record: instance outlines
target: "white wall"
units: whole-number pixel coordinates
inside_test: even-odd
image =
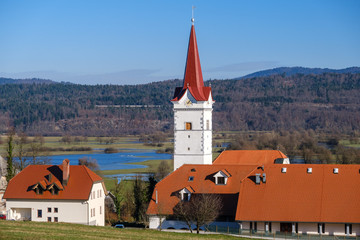
[[[37,221],[44,222],[48,221],[48,217],[51,217],[51,221],[54,222],[54,217],[58,217],[58,222],[65,222],[92,225],[105,226],[105,197],[104,190],[101,182],[94,184],[91,191],[92,196],[89,195],[89,200],[46,200],[48,199],[41,200],[25,199],[19,200],[7,199],[6,205],[7,219],[16,219],[21,218],[21,213],[26,214],[27,209],[31,209],[31,221]],[[38,210],[42,210],[42,217],[38,218]],[[54,208],[58,208],[58,212],[54,212]],[[92,217],[91,209],[95,213]],[[51,212],[48,212],[48,208],[51,208]]]
[[[86,201],[54,200],[17,200],[7,199],[6,206],[7,213],[8,219],[15,219],[15,217],[19,217],[19,215],[13,216],[14,210],[17,212],[15,213],[24,212],[20,209],[31,209],[31,220],[34,221],[46,222],[49,216],[51,217],[51,221],[54,221],[54,217],[58,217],[58,222],[66,222],[84,224],[88,224],[87,217],[87,205]],[[38,219],[38,210],[42,210],[42,217]],[[54,212],[54,208],[59,208],[57,213]],[[51,208],[51,213],[48,212],[48,208]]]
[[[92,188],[88,203],[89,203],[89,208],[88,212],[89,220],[89,225],[92,225],[105,226],[105,195],[102,183],[98,182],[100,183],[95,183]]]
[[[210,95],[209,101],[196,102],[189,92],[188,90],[179,102],[174,102],[174,170],[184,164],[212,164],[212,105],[213,103]],[[192,130],[186,130],[186,122],[190,122],[192,125]],[[185,104],[191,99],[192,104]]]

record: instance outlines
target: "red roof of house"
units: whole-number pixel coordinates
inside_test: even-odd
[[[4,197],[6,199],[63,199],[82,200],[86,200],[89,198],[92,187],[94,183],[103,181],[102,178],[85,166],[74,165],[70,166],[70,172],[69,179],[66,186],[61,185],[63,176],[62,165],[30,165],[9,181]],[[45,190],[49,186],[54,183],[61,189],[57,195],[52,195],[50,191],[44,191],[43,194],[37,194],[33,188],[38,183],[44,186]],[[48,176],[52,173],[51,182]]]
[[[190,187],[194,190],[193,194],[203,193],[233,196],[224,200],[222,214],[235,216],[235,220],[242,221],[301,222],[348,223],[360,223],[360,165],[304,164],[274,164],[274,160],[279,157],[286,158],[280,151],[224,151],[220,160],[216,160],[213,165],[198,165],[186,164],[179,168],[157,184],[148,208],[147,213],[151,215],[162,214],[173,214],[173,208],[180,200],[179,193],[184,187]],[[216,185],[213,176],[220,171],[227,172],[229,177],[226,185]],[[256,184],[256,176],[260,176],[260,184]],[[282,172],[282,168],[286,168],[286,172]],[[334,173],[334,169],[338,169],[338,173]],[[246,155],[245,161],[241,160]],[[225,164],[227,159],[230,164]],[[191,175],[193,180],[189,181]],[[241,165],[244,161],[246,165]]]
[[[306,164],[294,164],[288,165],[275,164],[266,166],[263,171],[260,169],[255,170],[250,177],[245,179],[241,185],[241,189],[236,214],[236,220],[243,221],[274,221],[297,222],[321,222],[344,223],[360,223],[360,165],[332,165],[318,164],[314,165]],[[266,183],[255,184],[252,177],[256,173],[266,173]],[[338,168],[339,172],[337,175],[333,173],[334,168]],[[287,168],[285,173],[280,172],[283,167]],[[308,168],[312,168],[312,173],[307,173]]]
[[[274,164],[274,161],[278,158],[286,158],[288,157],[281,152],[282,151],[276,150],[226,150],[221,153],[215,160],[212,164],[231,164],[248,165],[252,165],[256,164],[261,165],[270,164]]]
[[[253,166],[227,165],[228,166],[220,165],[205,165],[199,164],[195,165],[185,164],[169,175],[157,184],[154,190],[147,212],[149,214],[155,214],[160,211],[163,214],[173,214],[173,209],[180,199],[178,194],[182,189],[191,187],[194,191],[194,194],[203,193],[230,194],[237,194],[239,191],[239,183],[251,173],[258,166],[254,165]],[[216,185],[213,176],[220,171],[225,170],[231,175],[228,180],[226,185]],[[193,180],[189,181],[189,176],[193,176]],[[158,203],[156,203],[156,194],[158,199]]]
[[[175,92],[174,97],[171,101],[179,101],[188,89],[192,96],[198,101],[207,101],[211,93],[211,87],[205,87],[204,85],[201,67],[196,38],[194,26],[193,24],[191,28],[189,43],[188,48],[187,58],[185,70],[185,74],[183,83],[183,87],[176,88]]]

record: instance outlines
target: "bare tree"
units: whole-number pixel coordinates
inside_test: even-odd
[[[45,151],[44,144],[45,142],[44,137],[39,135],[40,136],[36,136],[31,142],[30,140],[28,151],[29,156],[31,159],[31,164],[35,165],[38,164],[48,164],[50,161],[51,160],[47,157],[45,157],[49,154]]]
[[[85,157],[87,156],[80,158],[78,161],[78,165],[84,165],[93,171],[97,171],[99,170],[99,166],[96,159],[90,158],[92,157]]]
[[[29,158],[27,156],[27,151],[26,144],[28,143],[28,139],[25,133],[21,133],[15,141],[15,142],[17,146],[17,152],[18,162],[18,166],[17,166],[20,171],[24,169],[29,163],[28,162]]]
[[[166,162],[168,161],[162,160],[159,165],[157,169],[156,175],[155,176],[158,181],[162,180],[165,177],[169,174],[171,170],[169,164]]]
[[[222,207],[222,202],[220,196],[216,194],[192,194],[190,200],[191,201],[180,201],[174,208],[174,213],[177,217],[185,222],[189,228],[192,233],[191,225],[195,223],[196,227],[197,233],[199,233],[200,227],[204,225],[208,224],[214,221],[218,216]]]

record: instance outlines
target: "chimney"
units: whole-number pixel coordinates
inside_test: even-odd
[[[63,160],[62,167],[63,165],[63,178],[62,182],[63,186],[66,186],[68,182],[69,178],[70,170],[70,166],[69,161],[70,160],[67,159]]]

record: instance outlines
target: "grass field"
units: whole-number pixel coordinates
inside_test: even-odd
[[[104,227],[88,226],[76,224],[58,223],[36,222],[30,222],[6,221],[0,220],[0,239],[79,239],[126,239],[133,240],[140,239],[138,240],[157,239],[170,239],[207,239],[211,240],[228,239],[246,239],[237,237],[224,235],[212,234],[202,234],[180,233],[167,232],[147,229],[116,229],[109,227]]]

